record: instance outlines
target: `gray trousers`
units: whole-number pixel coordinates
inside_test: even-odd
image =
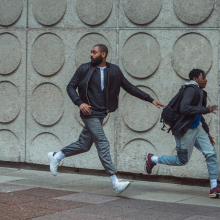
[[[109,150],[109,143],[105,135],[102,125],[104,119],[96,118],[91,118],[87,119],[82,119],[85,125],[79,137],[78,141],[75,142],[67,146],[60,150],[64,153],[65,157],[67,157],[75,155],[82,153],[84,153],[90,150],[93,143],[95,143],[100,160],[107,174],[110,175],[117,173],[117,172],[112,162]]]
[[[189,161],[193,151],[194,146],[200,151],[202,152],[206,159],[207,166],[210,178],[211,179],[217,179],[218,169],[218,161],[215,148],[211,143],[207,133],[206,133],[202,127],[202,126],[201,122],[200,124],[197,128],[193,129],[189,129],[183,137],[179,138],[175,137],[176,143],[176,147],[177,155],[167,156],[163,156],[158,158],[158,162],[163,164],[170,165],[179,166],[184,165]]]

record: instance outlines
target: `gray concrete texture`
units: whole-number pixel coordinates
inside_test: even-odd
[[[23,162],[38,164],[48,164],[47,151],[58,151],[63,147],[77,140],[83,125],[79,115],[79,108],[73,105],[66,92],[66,86],[81,63],[88,62],[91,48],[94,44],[103,43],[109,47],[108,61],[119,65],[126,78],[132,83],[158,100],[165,104],[174,96],[182,84],[187,82],[187,74],[193,68],[203,69],[207,72],[208,84],[206,90],[208,94],[208,104],[218,104],[219,86],[219,0],[90,0],[0,0],[0,145],[1,149],[0,160],[4,161]],[[144,173],[144,157],[147,152],[151,152],[157,155],[170,154],[175,154],[175,142],[171,134],[161,131],[160,115],[161,110],[157,109],[151,104],[137,99],[121,90],[119,108],[115,113],[111,113],[105,120],[104,129],[110,143],[110,151],[114,164],[118,171],[137,173]],[[159,165],[153,169],[153,175],[163,175],[207,179],[208,175],[204,156],[195,149],[191,161],[184,167],[171,167]],[[90,152],[65,159],[60,165],[72,167],[103,170],[94,145]],[[210,132],[215,139],[217,152],[219,157],[219,113],[205,116],[210,126]]]

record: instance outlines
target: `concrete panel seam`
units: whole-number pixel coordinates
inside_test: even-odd
[[[53,29],[54,30],[193,30],[191,31],[200,30],[219,30],[219,28],[215,27],[198,27],[200,28],[192,27],[172,27],[123,27],[125,28],[121,27],[116,28],[114,27],[106,27],[102,28],[96,27],[87,27],[73,28],[69,28],[55,27],[51,28],[45,27],[47,28],[28,28],[28,30],[38,30],[49,31]],[[25,28],[12,28],[9,30],[20,30]],[[3,28],[0,30],[7,30],[9,29]]]
[[[28,20],[29,4],[29,0],[27,0],[27,15],[26,30],[26,68],[25,73],[26,77],[25,82],[25,162],[26,162],[27,146],[27,74],[28,58],[28,25],[29,27]]]
[[[114,122],[115,128],[114,147],[114,164],[117,170],[117,156],[118,140],[118,110],[116,110],[114,114]],[[118,0],[117,3],[117,26],[116,30],[117,28],[116,44],[116,63],[118,66],[119,60],[119,13],[120,1]]]

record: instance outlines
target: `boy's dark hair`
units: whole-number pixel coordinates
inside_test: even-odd
[[[108,49],[106,45],[102,44],[98,44],[93,47],[96,47],[97,46],[101,52],[105,52],[106,54],[106,58],[108,54]]]
[[[205,72],[203,70],[199,69],[194,69],[190,71],[189,75],[189,79],[192,80],[193,80],[194,77],[198,78],[201,73],[204,74]]]

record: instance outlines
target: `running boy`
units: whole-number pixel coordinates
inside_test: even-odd
[[[169,165],[177,166],[181,166],[186,164],[190,159],[194,146],[203,153],[206,159],[210,180],[211,187],[210,192],[210,198],[214,198],[219,197],[220,193],[220,186],[217,185],[218,161],[215,148],[214,147],[215,143],[213,137],[209,133],[209,129],[202,114],[215,113],[215,110],[219,110],[217,105],[210,105],[206,108],[207,100],[207,93],[203,89],[206,87],[207,81],[205,72],[199,69],[193,69],[189,74],[190,82],[184,85],[189,85],[184,92],[183,96],[180,103],[180,117],[172,129],[172,134],[174,135],[176,142],[176,147],[177,155],[163,156],[159,157],[154,155],[150,153],[147,155],[146,162],[147,166],[146,169],[148,174],[151,174],[153,167],[158,163]]]

